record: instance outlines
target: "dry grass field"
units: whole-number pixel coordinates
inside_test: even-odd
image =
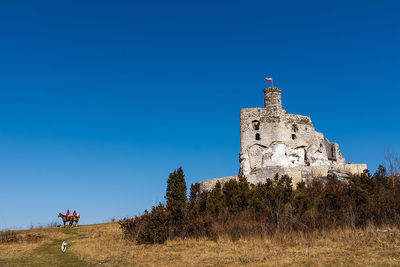
[[[0,232],[0,266],[11,266],[127,266],[282,266],[383,266],[400,266],[400,230],[392,228],[378,228],[370,227],[363,230],[338,230],[308,234],[295,233],[291,235],[278,235],[269,238],[232,241],[227,238],[222,238],[218,241],[198,240],[191,239],[169,241],[161,245],[136,245],[123,239],[121,231],[117,223],[96,224],[69,229],[49,228],[10,232]],[[68,241],[67,252],[63,254],[60,250],[62,240]],[[9,239],[4,237],[9,234]]]
[[[25,253],[51,241],[51,240],[65,238],[67,235],[62,232],[55,229],[48,228],[46,229],[35,229],[24,231],[9,231],[0,233],[0,261],[6,259],[19,257]]]

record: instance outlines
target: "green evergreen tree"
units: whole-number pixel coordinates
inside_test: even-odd
[[[195,185],[191,184],[190,190],[189,199],[187,207],[188,212],[190,216],[197,216],[199,212],[199,206],[200,188],[200,184],[198,183],[193,184]]]
[[[179,167],[178,169],[173,172],[169,174],[169,177],[167,183],[166,197],[167,203],[167,209],[182,209],[184,206],[186,202],[187,198],[187,189],[186,185],[185,176],[183,172],[182,167]]]
[[[226,206],[230,212],[235,213],[242,211],[247,209],[247,202],[248,196],[250,189],[249,185],[245,176],[239,174],[238,180],[231,180],[225,183],[223,189],[224,200]]]
[[[213,189],[210,193],[206,203],[207,207],[206,208],[208,213],[214,216],[218,216],[219,214],[223,213],[225,209],[224,204],[224,197],[222,193],[222,187],[220,182],[218,181]]]
[[[187,189],[184,174],[181,166],[179,168],[170,174],[167,183],[166,197],[167,203],[167,210],[170,214],[169,223],[169,238],[172,239],[176,237],[184,237],[184,231],[182,231],[185,224],[185,220],[187,219],[185,207],[186,207],[187,195]]]

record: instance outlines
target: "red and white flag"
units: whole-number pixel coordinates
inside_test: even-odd
[[[268,77],[264,79],[267,81],[273,82],[271,81],[273,81],[272,78],[268,78]]]

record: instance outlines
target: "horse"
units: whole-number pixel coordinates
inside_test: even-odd
[[[76,227],[77,225],[78,227],[78,223],[80,218],[80,214],[78,212],[77,216],[71,216],[73,217],[73,221],[72,226],[73,224],[74,222]]]
[[[65,228],[66,222],[70,222],[69,226],[72,227],[74,221],[74,217],[72,216],[68,216],[64,215],[61,213],[59,213],[58,217],[61,217],[63,221],[64,225],[64,229]],[[78,219],[79,221],[79,218]]]

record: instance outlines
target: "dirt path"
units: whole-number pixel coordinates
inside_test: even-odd
[[[76,235],[72,228],[71,231],[65,231],[70,237],[63,239],[57,239],[44,244],[31,251],[27,252],[24,256],[12,259],[6,260],[5,262],[1,262],[1,265],[10,266],[91,266],[88,263],[83,261],[76,256],[68,250],[68,246],[72,246]],[[62,253],[60,248],[63,241],[65,241],[68,243],[66,252]]]

